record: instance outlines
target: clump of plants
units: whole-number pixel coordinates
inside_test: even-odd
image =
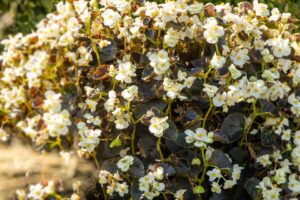
[[[99,184],[95,187],[101,192],[99,199],[230,199],[298,199],[300,192],[299,170],[300,166],[300,42],[299,34],[294,32],[296,19],[288,13],[281,13],[276,8],[269,10],[267,5],[254,0],[253,4],[245,2],[234,7],[229,4],[214,5],[185,0],[169,1],[162,3],[120,0],[63,1],[56,5],[56,12],[50,14],[37,25],[37,30],[27,35],[19,34],[3,41],[5,50],[1,56],[0,109],[1,137],[6,140],[19,135],[27,136],[37,148],[47,150],[76,151],[79,157],[92,160],[99,169]],[[39,199],[32,195],[28,199]]]

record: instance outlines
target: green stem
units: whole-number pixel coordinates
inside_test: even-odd
[[[117,84],[117,80],[113,79],[113,83],[112,90],[114,90]]]
[[[262,61],[261,68],[262,74],[264,71],[265,67],[265,63],[263,62]]]
[[[94,161],[98,170],[100,169],[100,166],[96,156],[96,152],[93,152],[92,155]]]
[[[136,127],[136,123],[133,123],[133,130],[131,134],[131,147],[132,155],[135,156],[135,139]]]
[[[252,103],[252,107],[253,111],[251,120],[249,124],[246,128],[241,140],[239,145],[242,146],[244,142],[244,140],[245,140],[247,144],[247,136],[248,132],[250,132],[252,126],[257,116],[259,116],[259,113],[257,113],[256,108],[256,101],[255,99]]]
[[[221,56],[220,52],[219,51],[218,45],[219,44],[215,43],[215,48],[217,55],[217,56]]]
[[[204,118],[202,127],[205,128],[206,122],[209,115],[213,107],[213,104],[211,98],[209,98],[210,104],[210,106],[208,110],[207,109],[207,113],[206,113]]]
[[[159,137],[156,143],[157,150],[159,153],[161,161],[164,162],[164,157],[161,150],[161,137]]]
[[[205,148],[203,147],[202,146],[201,151],[203,165],[203,169],[202,174],[199,180],[199,185],[201,186],[204,181],[206,172],[207,170],[208,165],[204,151]]]
[[[171,113],[172,101],[171,99],[168,99],[168,104],[167,108],[166,113],[167,116],[171,117]]]
[[[86,32],[92,44],[93,51],[95,52],[98,64],[99,67],[101,64],[100,56],[98,50],[97,45],[93,40],[91,33],[91,21],[88,21],[86,24]]]

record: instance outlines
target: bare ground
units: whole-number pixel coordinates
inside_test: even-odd
[[[28,185],[49,180],[53,180],[58,183],[62,183],[64,190],[72,191],[72,185],[80,181],[83,188],[79,188],[81,192],[91,189],[95,187],[97,171],[92,163],[79,159],[75,156],[72,156],[68,163],[64,162],[63,158],[56,153],[42,153],[35,151],[30,147],[19,143],[15,143],[10,145],[0,145],[0,200],[14,199],[14,194],[17,189],[23,189]],[[82,199],[86,199],[81,194]]]

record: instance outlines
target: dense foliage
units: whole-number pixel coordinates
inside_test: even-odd
[[[26,33],[30,33],[34,29],[36,24],[48,13],[54,10],[55,7],[54,4],[60,1],[58,0],[23,0],[25,1],[17,0],[2,0],[0,3],[0,15],[10,12],[13,12],[15,16],[14,19],[14,23],[7,27],[4,31],[4,35],[0,36],[0,37],[5,37],[9,34],[15,34],[19,32]],[[286,0],[261,0],[265,3],[271,8],[275,7],[279,8],[280,11],[291,12],[293,16],[299,16],[300,12],[299,7],[300,9],[300,1]],[[198,2],[205,3],[212,3],[217,4],[225,2],[227,3],[231,3],[232,5],[236,5],[243,0],[202,0]],[[163,3],[165,0],[150,0],[158,3]],[[17,5],[16,10],[12,9],[13,4]]]
[[[27,35],[18,34],[2,42],[5,48],[1,56],[0,87],[0,136],[5,141],[16,135],[23,135],[31,139],[32,144],[43,150],[58,149],[63,152],[77,151],[78,156],[92,160],[99,169],[99,183],[96,187],[101,199],[230,199],[298,199],[300,192],[299,170],[300,166],[300,68],[299,61],[300,51],[299,34],[295,33],[297,20],[288,13],[282,13],[276,8],[269,10],[267,5],[256,1],[252,4],[244,2],[235,7],[228,4],[215,5],[182,0],[172,1],[159,4],[151,2],[138,3],[125,0],[62,1],[56,5],[56,12],[50,14],[37,25],[37,30]],[[58,199],[62,198],[57,193],[46,192],[47,186],[38,184],[29,188],[28,194],[21,194],[29,199],[40,199],[52,196]],[[74,199],[80,198],[74,193]]]

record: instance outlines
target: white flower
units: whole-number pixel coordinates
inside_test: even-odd
[[[253,9],[254,9],[257,16],[263,16],[265,17],[269,15],[270,13],[268,9],[268,6],[267,5],[262,3],[258,3],[258,0],[254,0],[253,3]]]
[[[276,38],[274,38],[267,40],[267,44],[271,45],[272,46],[273,54],[278,58],[284,57],[285,56],[289,56],[291,52],[291,47],[289,45],[289,39],[284,39],[280,36]]]
[[[82,0],[77,0],[79,1],[75,1],[73,4],[76,11],[77,12],[80,14],[81,14],[86,10],[88,9],[88,1]]]
[[[222,177],[221,171],[219,169],[215,168],[211,169],[213,170],[207,171],[208,172],[206,173],[209,177],[209,181],[211,181],[211,182],[215,180],[216,179],[218,179]]]
[[[213,44],[218,42],[219,38],[220,37],[224,35],[224,30],[222,26],[218,26],[216,18],[210,17],[208,19],[207,17],[206,25],[205,23],[204,27],[206,30],[204,32],[204,37],[208,43],[209,43]]]
[[[216,182],[212,182],[212,186],[211,191],[217,193],[221,193],[221,189],[220,185]]]
[[[105,26],[108,26],[110,28],[114,28],[118,23],[121,18],[121,17],[118,12],[116,12],[111,9],[108,9],[104,11],[101,16],[103,17],[104,22],[103,22]]]
[[[244,168],[239,166],[240,165],[234,164],[233,169],[232,175],[232,179],[235,181],[240,179],[241,170]]]
[[[215,53],[210,63],[212,66],[213,67],[219,69],[223,67],[226,62],[226,58],[218,55]]]
[[[278,8],[274,8],[271,10],[271,14],[273,14],[269,17],[269,21],[276,21],[280,19],[281,15],[281,14]]]
[[[201,12],[202,11],[204,6],[203,3],[194,2],[194,3],[189,5],[188,7],[188,11],[192,14],[197,14]]]
[[[300,165],[300,146],[296,146],[293,150],[291,156],[292,154],[292,159],[294,164],[298,165],[298,169]]]
[[[250,95],[251,95],[257,99],[262,97],[267,91],[267,87],[265,86],[265,82],[262,80],[259,80],[251,82],[248,84],[248,88],[250,91]]]
[[[194,143],[194,146],[199,147],[205,147],[206,145],[206,143],[212,143],[213,141],[213,132],[209,132],[207,135],[207,131],[205,129],[201,128],[197,128],[195,131],[189,130],[189,129],[185,131],[186,136],[185,139],[187,143]]]
[[[280,73],[277,71],[275,71],[267,69],[265,70],[264,71],[262,75],[262,78],[266,79],[268,82],[275,82],[275,79],[279,79],[280,77]]]
[[[276,182],[278,184],[282,184],[286,182],[286,169],[284,168],[278,168],[280,169],[276,169],[275,172],[275,176],[273,178]]]
[[[153,186],[155,190],[159,191],[163,191],[165,187],[165,184],[163,183],[159,183],[161,182],[154,181]]]
[[[288,98],[288,103],[292,105],[291,110],[296,116],[300,116],[300,98],[295,96],[295,93],[291,94]]]
[[[269,199],[272,200],[270,199],[275,200],[279,200],[280,198],[280,191],[283,189],[272,187],[271,189],[267,190],[263,190],[262,193],[264,199],[269,200]]]
[[[150,132],[154,134],[157,137],[162,137],[164,131],[169,128],[169,124],[167,123],[168,117],[159,118],[157,117],[152,117],[150,121],[150,125],[149,128]]]
[[[82,136],[81,140],[78,145],[85,150],[90,153],[90,152],[94,151],[94,148],[98,145],[100,141],[99,136],[101,136],[101,130],[98,129],[94,130],[84,129],[83,132],[80,132],[81,138]]]
[[[191,88],[194,82],[197,78],[193,76],[192,76],[185,78],[185,80],[183,84],[183,86],[187,88]]]
[[[120,169],[122,169],[120,170],[124,172],[128,171],[129,167],[133,164],[133,160],[134,160],[133,156],[127,155],[125,156],[121,159],[118,161],[117,166]]]
[[[101,124],[101,120],[99,116],[95,117],[93,115],[86,113],[88,114],[84,114],[84,118],[88,120],[85,122],[90,123],[91,123],[96,126],[99,126]]]
[[[226,98],[227,100],[227,95],[224,91],[222,94],[218,93],[217,93],[215,97],[213,97],[213,101],[212,99],[214,105],[217,107],[220,107],[224,105],[225,103]]]
[[[43,190],[45,194],[51,194],[55,193],[55,185],[54,181],[49,181],[47,184],[46,188],[45,186]]]
[[[296,131],[294,135],[294,144],[300,146],[300,131]]]
[[[248,49],[243,49],[237,50],[237,49],[233,51],[232,52],[230,57],[233,62],[233,64],[237,65],[241,67],[251,58],[248,55]]]
[[[176,200],[184,200],[184,194],[186,191],[186,189],[179,189],[181,190],[177,190],[174,196],[175,199],[176,197]]]
[[[122,91],[122,97],[128,101],[130,101],[134,100],[134,99],[138,94],[138,87],[134,85],[133,85]]]
[[[99,102],[90,99],[86,99],[85,102],[87,106],[92,112],[96,111],[96,107],[98,103]]]
[[[270,160],[270,155],[268,154],[267,154],[257,157],[256,161],[262,165],[264,167],[271,165],[272,163]]]
[[[285,130],[282,132],[282,134],[281,139],[286,141],[290,141],[291,135],[291,130],[289,129]]]
[[[204,88],[203,91],[206,92],[209,97],[212,97],[217,93],[218,89],[217,87],[212,85],[206,84],[204,84]]]
[[[112,43],[108,40],[100,40],[99,45],[99,46],[101,49],[110,45]]]
[[[175,47],[177,44],[179,40],[180,33],[173,29],[174,28],[169,28],[165,36],[164,37],[164,43],[168,45],[170,47]]]
[[[181,95],[180,94],[180,93],[184,86],[182,84],[178,83],[177,83],[171,79],[166,77],[163,82],[164,89],[167,93],[167,95],[170,99],[174,99],[178,97],[181,101],[182,100],[187,98]]]
[[[54,91],[48,90],[50,91],[46,91],[45,94],[46,99],[44,101],[43,108],[48,111],[55,112],[59,112],[61,109],[61,99],[60,101],[61,94],[59,93],[55,93]]]
[[[159,75],[162,74],[163,74],[169,69],[170,65],[168,54],[168,52],[164,50],[160,50],[157,54],[153,53],[150,53],[147,55],[150,61],[150,65],[154,68],[154,72]]]
[[[297,181],[296,174],[291,174],[289,177],[288,187],[291,191],[292,189],[292,192],[296,194],[300,194],[300,181],[298,176],[298,180]]]
[[[68,132],[69,131],[68,126],[72,125],[71,124],[70,118],[70,114],[67,110],[63,110],[63,111],[57,113],[47,112],[43,114],[43,119],[47,127],[47,131],[50,136],[55,137],[59,136],[60,135],[66,135]]]
[[[119,184],[121,183],[118,183],[116,188],[116,192],[118,192],[121,197],[122,197],[129,192],[128,190],[128,186],[126,182],[122,182],[124,183]]]
[[[114,115],[115,119],[114,124],[115,122],[115,127],[119,130],[126,129],[129,125],[130,117],[129,119],[129,114],[124,112],[123,112],[121,108],[117,108],[111,113]]]
[[[136,76],[135,69],[136,71],[136,66],[132,64],[132,63],[128,61],[129,62],[121,63],[119,64],[119,68],[116,76],[115,79],[121,81],[121,82],[130,83],[132,82],[132,77]]]
[[[37,184],[35,185],[31,185],[29,188],[29,194],[27,196],[28,198],[32,198],[34,200],[39,200],[43,199],[44,192],[43,187],[41,184]]]
[[[234,180],[226,180],[224,183],[223,189],[224,188],[225,189],[229,189],[233,187],[237,182]]]
[[[234,79],[238,79],[242,74],[240,70],[238,70],[232,63],[229,68],[228,68],[232,78]]]
[[[104,104],[104,108],[109,112],[114,110],[117,99],[116,98],[117,96],[115,91],[111,90],[110,92],[109,90],[108,97],[109,97],[105,103]]]
[[[121,13],[128,12],[131,8],[131,2],[126,0],[115,0],[111,2],[116,6],[116,8],[119,10],[117,11],[123,12]]]
[[[108,183],[108,179],[106,179],[110,176],[110,172],[109,172],[105,170],[101,170],[99,173],[99,182],[102,186],[103,185]]]

